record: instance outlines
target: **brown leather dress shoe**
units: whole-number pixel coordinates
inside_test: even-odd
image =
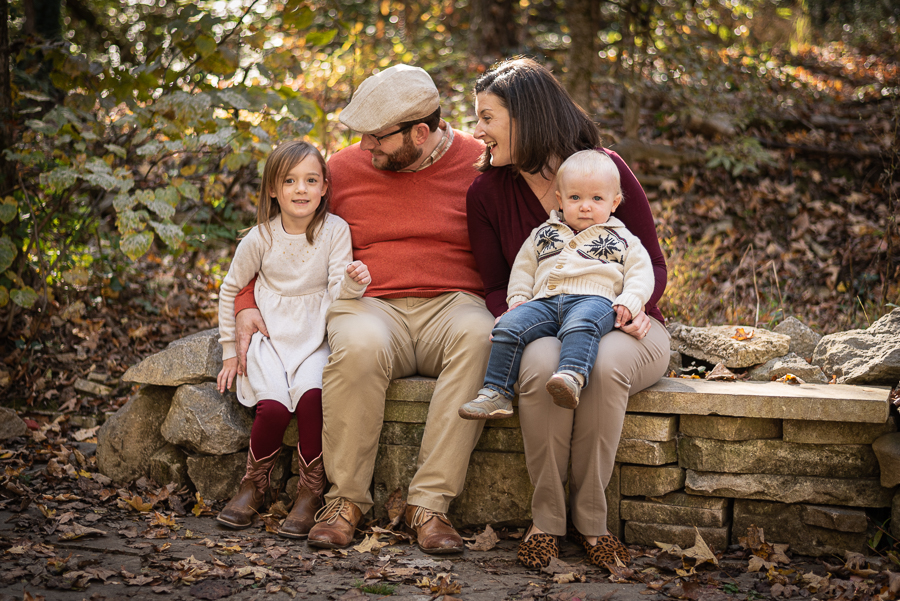
[[[230,528],[241,529],[251,526],[259,508],[265,499],[265,494],[269,486],[270,476],[281,450],[280,448],[269,456],[257,461],[252,452],[248,450],[248,458],[246,472],[240,484],[238,492],[226,505],[217,517],[217,521]]]
[[[321,454],[307,465],[301,454],[299,458],[299,471],[298,492],[291,511],[279,529],[278,534],[290,538],[305,538],[315,523],[315,515],[322,506],[322,494],[325,483],[325,474]]]
[[[408,505],[406,510],[405,519],[407,526],[417,537],[418,546],[423,552],[431,554],[441,554],[462,552],[464,548],[462,539],[453,527],[446,514],[434,511],[418,506]]]
[[[350,545],[353,539],[356,526],[362,517],[362,513],[358,506],[346,499],[340,497],[331,501],[316,514],[315,519],[316,523],[308,533],[308,546],[331,549],[344,548]]]

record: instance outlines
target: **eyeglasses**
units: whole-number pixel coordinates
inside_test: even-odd
[[[393,132],[379,136],[368,134],[376,141],[376,145],[380,146],[383,139],[398,134],[405,132],[409,130],[417,124],[413,123],[405,126]]]

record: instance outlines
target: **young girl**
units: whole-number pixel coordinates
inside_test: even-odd
[[[220,291],[219,312],[220,339],[223,349],[223,367],[218,376],[218,391],[225,392],[237,376],[237,396],[242,405],[258,407],[252,428],[246,473],[236,494],[217,517],[220,523],[236,529],[250,526],[268,488],[270,476],[281,449],[283,435],[292,415],[296,415],[299,437],[298,448],[300,473],[297,498],[279,533],[287,537],[304,538],[314,523],[315,512],[321,507],[325,476],[322,460],[322,372],[330,353],[326,338],[326,311],[333,300],[360,298],[371,279],[365,264],[352,260],[350,228],[345,221],[328,212],[329,178],[325,160],[311,144],[297,141],[281,144],[266,160],[260,192],[256,225],[240,243]],[[239,375],[235,344],[234,296],[258,273],[253,295],[272,336],[254,334],[247,355],[246,373]]]

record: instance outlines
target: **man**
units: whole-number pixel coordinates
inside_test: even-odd
[[[460,552],[464,544],[445,514],[451,501],[462,492],[470,455],[484,423],[461,420],[457,408],[479,390],[490,348],[488,336],[494,321],[483,302],[481,281],[469,243],[465,208],[467,188],[478,174],[473,165],[485,147],[469,135],[452,130],[440,117],[439,94],[429,75],[419,68],[399,64],[365,80],[338,118],[348,127],[363,134],[361,141],[331,156],[332,211],[350,224],[355,258],[368,265],[372,280],[363,300],[333,302],[327,314],[330,357],[323,374],[323,456],[327,477],[333,484],[307,540],[312,547],[341,548],[351,544],[356,525],[373,504],[370,488],[383,418],[386,389],[391,379],[418,374],[438,378],[407,500],[406,525],[415,531],[420,548],[427,553]],[[266,333],[257,310],[240,310],[247,304],[237,304],[241,356],[257,326]]]

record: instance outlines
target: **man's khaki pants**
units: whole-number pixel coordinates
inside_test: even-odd
[[[494,320],[480,298],[462,292],[443,294],[434,298],[418,298],[342,300],[333,303],[327,312],[328,336],[331,354],[323,373],[323,459],[327,476],[334,485],[326,495],[327,502],[340,496],[349,499],[365,513],[374,505],[370,490],[384,414],[386,389],[392,379],[418,374],[438,378],[430,405],[415,474],[410,485],[407,503],[446,513],[451,501],[462,492],[470,455],[482,431],[483,422],[464,420],[457,413],[460,406],[474,398],[482,384],[490,349],[489,336]]]

